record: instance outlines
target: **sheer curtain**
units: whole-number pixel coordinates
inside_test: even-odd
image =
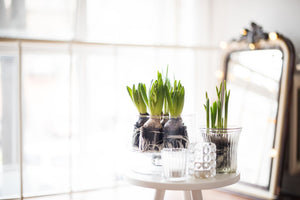
[[[186,98],[184,113],[196,113],[202,111],[205,89],[216,82],[215,73],[217,68],[215,61],[218,56],[218,48],[210,46],[210,23],[209,0],[149,0],[79,0],[51,1],[29,0],[0,0],[0,172],[0,198],[5,199],[60,194],[119,186],[122,179],[122,163],[128,162],[124,153],[128,150],[134,122],[138,113],[130,100],[125,87],[141,81],[149,85],[157,70],[165,70],[168,64],[170,76],[181,80],[186,89]]]

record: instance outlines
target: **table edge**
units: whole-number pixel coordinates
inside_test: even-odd
[[[216,178],[200,179],[189,179],[188,181],[176,182],[167,181],[157,176],[157,180],[149,180],[150,177],[151,179],[151,175],[141,175],[134,172],[130,172],[125,175],[125,179],[130,183],[134,185],[143,187],[156,189],[171,190],[194,190],[211,189],[223,187],[231,185],[237,183],[240,179],[240,173],[237,173],[234,177],[233,174],[228,174],[216,175],[219,176],[232,176],[227,179],[226,178],[224,179],[216,180]]]

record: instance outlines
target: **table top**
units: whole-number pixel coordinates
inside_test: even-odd
[[[159,175],[146,175],[137,173],[133,171],[128,171],[128,172],[125,176],[126,180],[130,183],[138,186],[157,189],[164,190],[195,190],[210,189],[222,187],[230,185],[235,183],[239,181],[240,179],[240,175],[239,173],[227,174],[218,174],[214,177],[212,178],[200,179],[196,179],[192,177],[190,177],[183,181],[170,181],[166,180],[162,177]]]

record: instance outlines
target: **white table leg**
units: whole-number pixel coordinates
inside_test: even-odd
[[[200,190],[192,190],[192,199],[195,200],[203,200],[202,195],[202,191]]]
[[[191,191],[187,190],[189,191],[184,191],[184,200],[192,200],[191,195]]]
[[[155,194],[155,198],[153,199],[158,200],[163,200],[164,199],[165,191],[166,190],[162,190],[156,189]]]

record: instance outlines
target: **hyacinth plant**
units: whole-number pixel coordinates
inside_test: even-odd
[[[182,122],[181,114],[184,106],[185,90],[180,81],[175,80],[173,86],[169,85],[166,89],[166,97],[170,113],[170,118],[167,122],[164,127],[164,147],[169,148],[187,148],[188,142],[188,140],[186,128]]]
[[[206,104],[204,104],[204,106],[206,113],[206,127],[209,128],[216,128],[218,129],[227,128],[228,116],[228,106],[230,94],[230,89],[228,92],[226,86],[226,82],[224,79],[224,85],[221,81],[220,88],[216,87],[216,91],[218,99],[214,102],[213,102],[211,107],[210,105],[210,100],[209,100],[207,92],[206,93]],[[223,114],[223,105],[224,107],[224,117]]]
[[[160,122],[164,101],[165,95],[165,87],[161,73],[157,71],[157,79],[151,83],[147,96],[146,87],[141,87],[140,91],[145,102],[150,112],[150,119],[142,126],[141,130],[139,146],[140,150],[145,152],[160,151],[162,147],[163,141],[163,128]]]
[[[132,145],[134,148],[138,148],[139,147],[139,143],[140,131],[141,128],[149,118],[148,116],[146,103],[145,102],[142,96],[141,90],[146,90],[146,88],[145,84],[141,83],[139,83],[137,87],[137,89],[135,85],[131,88],[127,86],[127,90],[130,97],[133,103],[137,109],[139,113],[139,117],[137,122],[134,125],[134,131],[132,141]]]
[[[228,108],[230,93],[230,89],[228,92],[226,85],[226,80],[220,84],[220,88],[216,87],[217,101],[213,102],[211,106],[207,93],[206,94],[206,102],[204,106],[206,111],[206,128],[201,129],[205,141],[214,143],[216,146],[216,158],[217,162],[216,165],[216,169],[217,173],[235,173],[237,168],[237,148],[240,132],[241,134],[241,128],[239,127],[228,128]]]

